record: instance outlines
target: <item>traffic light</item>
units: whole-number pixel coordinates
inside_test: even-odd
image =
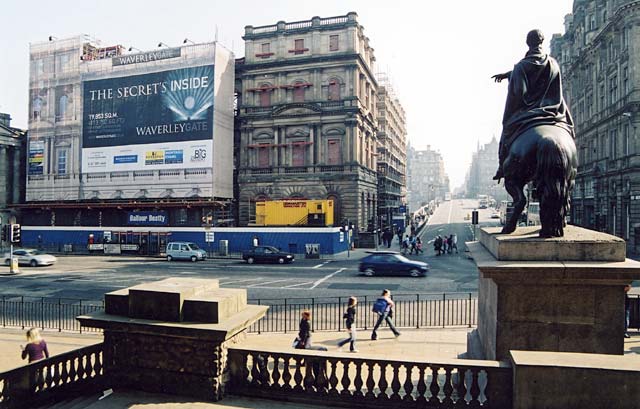
[[[21,240],[21,228],[20,224],[12,224],[11,226],[10,237],[10,241],[13,243],[19,243]]]
[[[1,238],[1,239],[3,242],[7,242],[8,240],[8,233],[9,225],[2,225]]]
[[[479,214],[477,210],[473,210],[472,213],[472,223],[473,225],[477,225],[479,220]]]

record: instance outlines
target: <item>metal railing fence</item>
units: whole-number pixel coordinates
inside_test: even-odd
[[[99,332],[99,329],[82,327],[75,317],[81,315],[104,310],[104,301],[63,298],[53,298],[11,295],[1,295],[0,300],[0,327],[5,328],[26,328],[35,327],[47,330],[78,332]],[[473,327],[477,326],[478,302],[476,293],[442,293],[436,294],[415,293],[393,295],[395,305],[393,319],[396,327],[421,329],[430,328]],[[313,331],[340,331],[344,329],[344,315],[348,298],[349,297],[323,297],[268,299],[248,299],[250,304],[270,306],[265,317],[251,326],[249,332],[263,333],[280,332],[297,332],[302,311],[309,310],[312,315],[311,325]],[[356,323],[358,328],[366,330],[372,328],[378,316],[371,309],[378,296],[374,295],[358,296]],[[640,329],[640,295],[630,295],[630,329]]]

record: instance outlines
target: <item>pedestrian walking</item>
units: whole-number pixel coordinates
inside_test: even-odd
[[[299,332],[295,342],[294,343],[294,347],[297,349],[310,349],[314,350],[327,351],[327,347],[317,346],[313,346],[311,340],[311,323],[310,325],[311,317],[311,313],[308,309],[301,312],[301,319],[299,325]]]
[[[450,236],[450,241],[452,249],[455,249],[455,253],[458,254],[457,237],[458,236],[454,233],[453,232]]]
[[[448,241],[448,239],[446,235],[442,238],[442,253],[445,254],[447,253]]]
[[[418,254],[416,236],[412,236],[410,240],[410,254],[412,254],[415,252],[416,256]]]
[[[409,237],[410,236],[405,236],[402,242],[401,249],[402,247],[402,253],[406,255],[407,251],[408,252],[410,244]]]
[[[442,239],[440,235],[437,235],[434,241],[434,251],[435,251],[437,256],[441,256]]]
[[[418,238],[417,236],[416,241],[416,254],[423,253],[424,253],[423,249],[422,248],[422,241],[419,236]]]
[[[381,297],[376,300],[373,306],[373,312],[379,314],[371,335],[371,340],[377,340],[377,330],[384,320],[386,321],[390,329],[396,337],[400,336],[402,334],[394,327],[392,319],[393,313],[393,309],[395,305],[391,298],[391,294],[388,289],[384,289],[381,294]]]
[[[49,357],[49,353],[46,342],[41,336],[39,330],[36,328],[31,328],[26,332],[27,346],[20,345],[22,359],[28,358],[29,363],[35,362]],[[32,375],[34,376],[33,380],[36,385],[44,385],[44,374],[41,368]]]
[[[343,340],[338,343],[338,347],[341,348],[347,343],[350,343],[350,352],[355,353],[359,351],[355,348],[356,342],[356,328],[355,321],[356,313],[357,297],[351,296],[348,301],[347,309],[343,316],[347,330],[349,333],[349,337]]]
[[[259,239],[255,234],[252,239],[252,246],[255,247],[259,246]]]

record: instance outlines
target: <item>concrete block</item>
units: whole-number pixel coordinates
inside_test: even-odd
[[[247,299],[246,290],[242,289],[219,289],[205,292],[197,296],[191,297],[185,300],[183,308],[183,320],[187,322],[219,323],[247,307]]]
[[[492,255],[499,261],[596,261],[617,262],[626,261],[626,242],[621,238],[604,233],[570,225],[565,228],[565,236],[560,238],[538,238],[540,227],[536,226],[518,228],[513,234],[500,234],[501,227],[487,227],[480,229],[479,240]]]
[[[112,292],[106,293],[104,297],[105,305],[105,310],[106,314],[127,316],[129,308],[129,288],[118,290]]]
[[[160,281],[142,284],[129,288],[129,317],[134,318],[178,322],[182,321],[182,312],[184,300],[189,297],[193,297],[208,291],[218,289],[218,280],[197,279],[189,278],[169,278]]]

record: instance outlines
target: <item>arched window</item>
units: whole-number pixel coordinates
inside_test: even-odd
[[[342,221],[341,209],[341,205],[339,197],[340,196],[336,193],[332,193],[328,195],[327,196],[327,200],[332,200],[333,202],[333,225],[336,226]]]
[[[271,106],[271,90],[265,90],[267,89],[260,91],[260,106],[263,107],[267,107]]]

